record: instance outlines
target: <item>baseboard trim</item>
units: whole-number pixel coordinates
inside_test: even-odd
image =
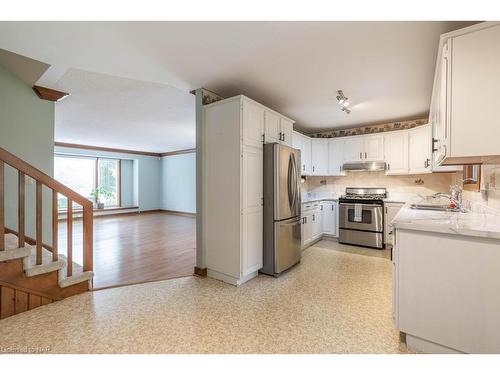
[[[196,217],[196,213],[186,212],[182,211],[170,210],[162,209],[159,211],[162,211],[170,214],[183,216]]]
[[[216,271],[209,269],[207,269],[207,276],[214,279],[219,280],[224,282],[235,286],[239,286],[253,278],[258,276],[258,271],[253,272],[243,277],[239,278],[239,279],[229,275]]]
[[[194,275],[202,277],[207,277],[207,270],[206,266],[205,268],[195,266],[194,269]]]

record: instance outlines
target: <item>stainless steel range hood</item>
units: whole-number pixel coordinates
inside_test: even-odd
[[[386,163],[382,161],[378,161],[380,162],[360,162],[344,163],[342,169],[345,171],[382,171],[386,170]]]

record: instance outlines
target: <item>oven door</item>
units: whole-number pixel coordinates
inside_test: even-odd
[[[362,204],[362,210],[361,221],[355,221],[355,204],[343,202],[339,204],[339,228],[378,232],[383,232],[383,207],[378,204]]]

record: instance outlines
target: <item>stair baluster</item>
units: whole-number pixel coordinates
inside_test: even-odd
[[[73,221],[73,209],[72,204],[73,204],[72,200],[68,198],[67,201],[67,275],[68,277],[72,276],[72,261],[73,255],[72,255]]]
[[[20,248],[25,247],[25,174],[19,170],[18,175],[18,247]]]
[[[40,181],[37,181],[36,184],[36,264],[41,266],[42,262],[42,205],[42,185]]]
[[[52,253],[53,261],[57,261],[58,259],[58,194],[56,190],[52,190]]]

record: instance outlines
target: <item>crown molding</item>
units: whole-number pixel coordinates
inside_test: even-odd
[[[60,101],[70,95],[68,94],[70,93],[63,92],[48,88],[34,85],[33,88],[34,91],[40,99],[56,102]]]
[[[61,142],[55,142],[54,145],[59,147],[76,148],[90,150],[110,152],[114,152],[132,154],[149,156],[160,157],[160,153],[151,152],[134,150],[114,148],[86,145],[69,143]]]
[[[196,152],[196,148],[190,148],[192,149],[187,149],[175,151],[165,152],[160,153],[160,155],[161,157],[177,155],[181,154],[185,154],[192,153]]]

